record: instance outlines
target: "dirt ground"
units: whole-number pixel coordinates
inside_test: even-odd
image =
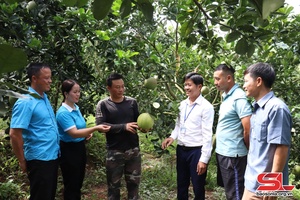
[[[83,195],[83,199],[88,200],[107,200],[106,193],[107,195],[107,190],[106,185],[102,185],[95,187],[90,190],[93,191],[89,194],[87,194]],[[206,199],[209,200],[218,200],[218,199],[214,197],[213,191],[206,191]],[[176,192],[175,190],[174,192],[174,198],[170,199],[160,199],[163,200],[175,200]],[[153,200],[151,199],[143,199],[146,200]],[[126,198],[121,199],[124,200],[126,200]],[[123,193],[125,193],[125,191],[123,191]],[[126,194],[122,195],[124,196]],[[120,192],[122,193],[122,191]]]

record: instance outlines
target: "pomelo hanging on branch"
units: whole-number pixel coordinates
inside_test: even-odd
[[[209,87],[205,86],[203,86],[201,90],[201,94],[203,95],[207,95],[210,91]]]
[[[149,77],[151,78],[145,79],[144,86],[146,88],[151,89],[155,89],[157,85],[157,79],[153,77]]]
[[[29,1],[26,7],[28,11],[29,10],[33,10],[32,9],[36,8],[37,5],[35,1]]]
[[[146,132],[150,131],[153,127],[154,123],[154,121],[150,114],[148,113],[144,113],[140,114],[137,120],[137,124],[139,127],[139,128],[142,132]]]
[[[295,165],[292,171],[293,174],[298,178],[300,178],[300,166],[299,165]]]

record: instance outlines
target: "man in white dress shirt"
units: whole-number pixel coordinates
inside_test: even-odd
[[[172,132],[170,137],[166,138],[162,143],[162,149],[165,149],[172,144],[174,140],[177,140],[177,145],[176,152],[177,162],[176,166],[177,170],[177,200],[188,200],[188,189],[191,181],[193,186],[194,196],[195,194],[194,200],[205,200],[205,182],[207,171],[207,165],[211,156],[212,146],[212,129],[214,117],[214,109],[211,103],[206,100],[201,94],[201,89],[203,85],[203,79],[201,75],[192,72],[185,75],[184,80],[184,88],[188,98],[181,102],[179,108],[180,112],[176,122],[176,126]]]

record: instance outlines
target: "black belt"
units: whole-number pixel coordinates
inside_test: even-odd
[[[203,147],[201,146],[188,147],[186,146],[179,145],[177,146],[181,148],[185,151],[193,150],[197,149],[201,149]]]

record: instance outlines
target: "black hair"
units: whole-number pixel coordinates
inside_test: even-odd
[[[221,70],[228,74],[232,75],[234,77],[235,70],[232,66],[225,64],[221,64],[217,66],[215,70],[215,71],[219,71]]]
[[[63,81],[61,88],[61,90],[63,97],[63,102],[65,101],[66,95],[65,97],[65,92],[69,93],[72,89],[72,88],[75,84],[79,84],[74,80],[70,79],[66,79],[68,80]]]
[[[113,74],[110,74],[106,81],[107,86],[111,87],[112,85],[112,81],[115,80],[123,79],[123,76],[121,74],[115,73],[111,73]]]
[[[260,62],[255,64],[254,64],[250,66],[245,70],[244,75],[249,74],[252,78],[256,78],[261,77],[263,81],[265,86],[269,88],[271,88],[273,84],[275,81],[276,75],[274,70],[272,66],[273,65],[271,65],[267,63]]]
[[[199,74],[195,72],[189,72],[191,73],[187,73],[184,77],[183,81],[184,83],[187,79],[191,79],[195,85],[201,85],[199,84],[203,85],[204,79],[203,81],[203,77]]]
[[[39,74],[41,70],[41,69],[46,68],[47,68],[51,69],[49,65],[42,63],[30,63],[27,67],[27,76],[29,79],[31,83],[32,79],[32,76],[39,76]]]

